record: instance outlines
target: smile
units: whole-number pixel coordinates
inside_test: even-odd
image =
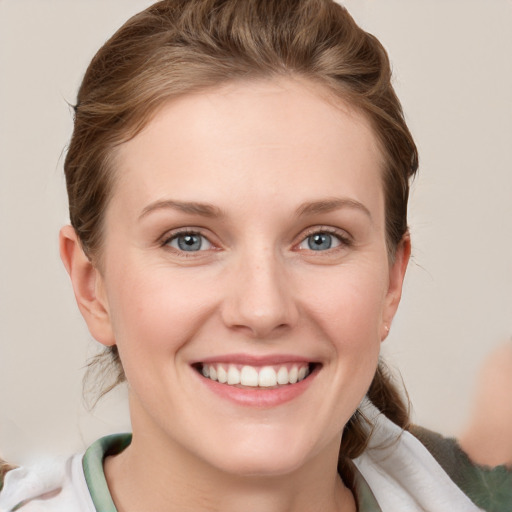
[[[273,388],[297,383],[303,380],[311,373],[312,365],[305,362],[274,365],[256,366],[227,363],[201,364],[196,367],[199,372],[206,378],[229,386],[259,388]]]
[[[199,380],[209,392],[214,394],[239,406],[267,409],[282,405],[299,398],[310,388],[323,367],[322,363],[309,361],[305,358],[297,355],[276,354],[265,356],[257,356],[245,354],[229,354],[231,355],[218,356],[191,363],[191,367]]]

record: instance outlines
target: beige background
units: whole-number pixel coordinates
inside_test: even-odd
[[[384,350],[391,363],[400,369],[414,405],[414,420],[450,435],[459,432],[467,418],[475,373],[484,355],[512,333],[512,54],[512,0],[351,0],[345,2],[358,22],[367,30],[378,36],[390,52],[395,74],[395,84],[420,150],[422,168],[413,189],[410,219],[415,255],[409,271],[403,303]],[[81,404],[82,366],[96,346],[82,323],[57,252],[57,231],[67,218],[61,158],[70,135],[72,115],[66,102],[73,103],[81,75],[97,48],[129,16],[152,2],[140,0],[0,0],[0,454],[21,464],[34,453],[64,453],[80,449],[103,433],[129,429],[123,390],[102,401],[93,414],[86,413]]]

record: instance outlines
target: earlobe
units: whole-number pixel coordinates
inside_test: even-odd
[[[88,326],[89,330],[94,338],[104,345],[110,346],[115,344],[108,307],[108,303],[103,285],[103,280],[101,274],[84,252],[73,227],[69,225],[62,228],[59,235],[59,241],[60,255],[64,265],[70,277],[78,307]]]
[[[393,261],[390,266],[389,280],[389,284],[386,296],[386,304],[382,324],[382,331],[381,339],[384,340],[389,333],[391,323],[394,317],[401,299],[403,284],[405,276],[411,253],[411,242],[409,233],[406,233],[397,247]]]

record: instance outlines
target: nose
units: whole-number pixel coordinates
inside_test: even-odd
[[[232,329],[242,332],[256,339],[274,337],[293,327],[299,318],[299,314],[293,291],[293,282],[283,262],[270,250],[262,250],[257,254],[241,255],[228,272],[230,273],[225,292],[225,298],[223,302],[222,315],[225,325]]]

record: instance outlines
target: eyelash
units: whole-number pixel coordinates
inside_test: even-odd
[[[335,228],[324,226],[318,226],[320,227],[315,227],[310,230],[306,231],[298,245],[302,244],[309,238],[315,235],[322,234],[332,235],[341,244],[337,247],[331,248],[323,251],[315,251],[312,249],[308,250],[314,253],[315,252],[327,252],[331,253],[337,250],[342,250],[342,249],[351,247],[353,245],[353,241],[351,237],[345,232]]]
[[[176,240],[181,237],[190,236],[196,236],[200,237],[208,242],[212,247],[215,251],[215,245],[211,242],[209,238],[203,234],[199,230],[191,229],[186,229],[170,233],[166,233],[162,239],[161,246],[170,250],[178,254],[182,257],[197,257],[197,253],[202,253],[206,250],[191,251],[187,251],[176,248],[170,246],[170,243],[174,240]]]
[[[313,253],[318,252],[327,252],[331,253],[337,250],[353,246],[353,241],[349,235],[335,228],[324,226],[319,226],[306,231],[302,237],[299,243],[294,245],[295,248],[307,241],[308,238],[315,235],[324,234],[332,236],[341,244],[339,246],[321,251],[316,251],[310,248],[309,251]],[[194,251],[187,251],[169,246],[172,241],[185,236],[198,236],[207,241],[212,247],[210,248],[214,250],[219,249],[210,240],[210,239],[199,230],[191,229],[185,229],[176,232],[168,233],[163,237],[160,243],[162,247],[167,248],[178,254],[182,257],[197,257],[197,253],[203,253],[210,249]],[[298,249],[301,250],[308,250],[306,249]]]

